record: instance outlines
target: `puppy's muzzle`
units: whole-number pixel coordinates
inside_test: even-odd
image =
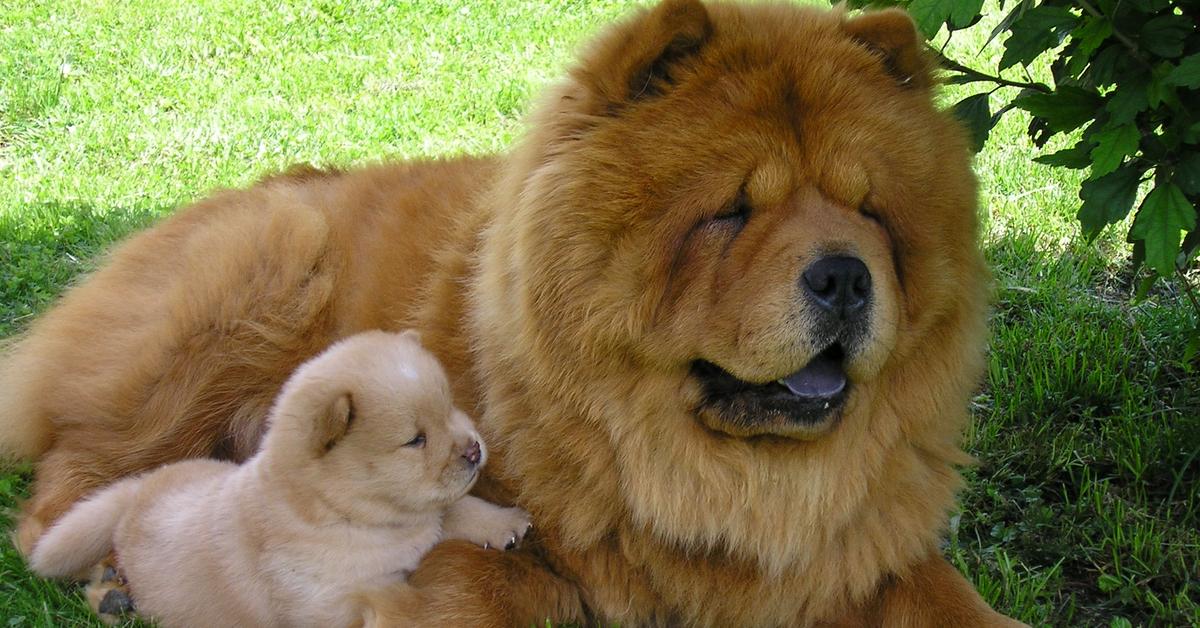
[[[472,441],[471,445],[468,446],[462,455],[463,459],[468,463],[468,465],[473,467],[478,465],[482,457],[482,452],[480,444],[478,441]]]

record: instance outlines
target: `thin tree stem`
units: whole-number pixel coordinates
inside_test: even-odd
[[[940,65],[944,68],[964,75],[976,80],[992,82],[999,85],[1033,90],[1045,93],[1050,93],[1054,90],[1042,83],[1010,80],[997,76],[990,75],[971,68],[949,58],[935,49],[934,53]]]

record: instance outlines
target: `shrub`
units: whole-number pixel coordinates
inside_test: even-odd
[[[1185,275],[1200,250],[1196,205],[1200,197],[1200,89],[1200,3],[1193,0],[1020,0],[1008,8],[1003,18],[989,34],[988,43],[1003,37],[1004,50],[994,75],[967,66],[938,54],[950,84],[991,83],[994,88],[965,98],[954,105],[954,112],[970,127],[977,151],[982,148],[998,118],[1015,107],[1026,111],[1033,117],[1027,132],[1039,148],[1058,133],[1075,134],[1079,140],[1069,148],[1035,157],[1036,162],[1058,167],[1090,170],[1079,190],[1080,206],[1077,216],[1084,236],[1092,241],[1106,226],[1120,222],[1135,211],[1126,239],[1133,244],[1134,269],[1145,265],[1152,270],[1138,291],[1143,295],[1156,277],[1177,277],[1200,315],[1200,308]],[[927,38],[933,38],[944,26],[951,32],[974,27],[980,22],[983,0],[850,0],[857,6],[903,6]],[[1044,55],[1051,55],[1052,84],[1002,78],[999,73],[1017,66],[1028,66]],[[994,93],[1005,86],[1018,88],[1015,97],[994,111],[989,107]],[[1193,334],[1193,345],[1200,341],[1200,334]]]

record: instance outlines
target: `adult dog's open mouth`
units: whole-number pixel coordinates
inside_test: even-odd
[[[739,379],[712,362],[698,360],[693,364],[692,373],[701,384],[704,396],[698,410],[701,419],[712,428],[738,435],[797,432],[804,435],[824,431],[834,423],[849,393],[850,385],[844,366],[845,352],[840,344],[832,344],[799,370],[773,382],[755,383]]]

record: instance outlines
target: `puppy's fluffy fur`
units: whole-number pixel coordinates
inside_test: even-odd
[[[88,568],[114,548],[141,614],[173,626],[344,626],[358,618],[354,594],[404,576],[437,541],[449,537],[500,547],[517,542],[529,525],[526,513],[467,496],[487,455],[469,418],[452,405],[447,380],[435,359],[420,347],[415,333],[368,332],[346,339],[298,369],[281,392],[271,415],[262,451],[242,466],[214,460],[185,461],[117,482],[77,505],[49,530],[32,555],[33,570],[45,576],[69,576]]]

